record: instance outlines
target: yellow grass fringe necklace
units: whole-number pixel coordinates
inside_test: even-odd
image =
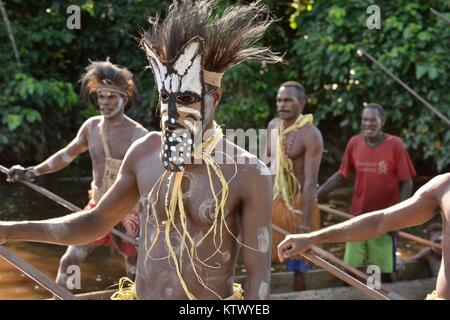
[[[293,164],[286,154],[285,150],[285,141],[287,134],[304,126],[313,123],[313,118],[312,114],[305,114],[307,115],[300,114],[299,116],[293,124],[287,128],[284,128],[284,122],[281,123],[279,131],[279,136],[277,142],[277,149],[275,161],[276,161],[276,171],[273,194],[273,199],[281,197],[288,209],[296,213],[301,214],[301,211],[293,208],[292,204],[295,198],[298,194],[300,192],[301,186],[299,182],[296,178],[293,172]]]

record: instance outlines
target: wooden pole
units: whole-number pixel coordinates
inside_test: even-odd
[[[0,245],[0,255],[7,261],[19,270],[25,274],[43,287],[50,292],[56,297],[62,300],[78,300],[78,298],[66,289],[61,286],[53,281],[48,276],[44,274],[27,262],[6,248]]]
[[[335,276],[339,279],[345,282],[354,287],[369,297],[376,300],[392,300],[383,294],[372,288],[368,286],[327,262],[316,255],[317,254],[304,253],[300,255],[303,256],[321,268]],[[284,235],[289,235],[290,233],[283,229],[273,224],[272,223],[272,228],[277,232]],[[319,248],[312,246],[312,250],[315,250],[315,252],[320,252]],[[335,259],[339,259],[335,257]],[[344,265],[345,263],[342,261]]]
[[[30,182],[26,181],[20,181],[21,183],[43,195],[59,204],[64,207],[68,209],[72,212],[76,212],[83,211],[82,209],[74,205],[66,200],[47,190]],[[113,234],[118,236],[124,240],[137,246],[137,241],[131,237],[118,230],[113,227],[112,232]],[[5,167],[0,165],[0,171],[7,175],[9,170]]]
[[[0,0],[0,11],[5,24],[5,27],[13,49],[14,55],[19,66],[21,65],[20,58],[17,48],[15,40],[5,8],[3,3],[2,0]]]
[[[442,245],[414,235],[401,231],[399,231],[398,234],[400,237],[417,242],[417,243],[437,249],[442,250]],[[355,217],[349,214],[329,207],[324,205],[318,205],[319,209],[324,211],[330,213],[348,220],[353,218]]]
[[[370,278],[368,275],[360,270],[346,263],[342,260],[338,258],[326,251],[317,246],[313,246],[312,251],[316,254],[324,258],[350,272],[354,275],[366,281]],[[383,294],[395,300],[407,300],[397,293],[386,289],[382,287],[380,289]]]
[[[365,51],[360,48],[357,51],[358,55],[363,55],[373,62],[375,64],[383,71],[387,74],[404,88],[412,95],[421,102],[436,115],[443,121],[450,126],[450,120],[436,108],[418,94],[410,87],[401,80],[389,70],[382,64]]]
[[[450,25],[450,19],[449,19],[434,9],[432,8],[430,8],[430,10],[432,13],[433,14],[444,21],[449,25]]]

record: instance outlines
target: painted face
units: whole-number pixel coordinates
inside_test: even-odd
[[[98,105],[102,114],[106,118],[112,118],[121,112],[123,112],[125,103],[124,98],[120,94],[113,92],[106,90],[97,90],[97,97]]]
[[[366,108],[363,110],[362,119],[362,131],[364,135],[365,136],[369,138],[375,138],[381,130],[381,129],[383,125],[383,120],[377,110],[372,108]]]
[[[151,47],[144,43],[146,54],[150,62],[160,96],[161,118],[161,127],[163,137],[161,155],[163,166],[168,170],[174,172],[183,171],[185,163],[190,163],[193,148],[201,143],[201,139],[205,108],[204,103],[205,87],[203,79],[203,42],[198,36],[187,43],[174,60],[168,63],[162,63]]]

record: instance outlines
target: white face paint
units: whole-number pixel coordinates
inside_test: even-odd
[[[118,103],[117,105],[109,115],[105,115],[106,118],[112,118],[118,114],[122,111],[123,111],[124,107],[124,101],[123,97],[119,95],[118,99]]]
[[[195,131],[195,121],[203,121],[203,115],[204,93],[202,57],[203,59],[203,40],[195,38],[188,42],[177,57],[171,62],[164,64],[151,47],[144,43],[143,44],[147,57],[150,62],[160,95],[161,115],[161,128],[165,139],[162,144],[161,157],[163,165],[166,169],[172,172],[183,171],[186,163],[190,163],[190,155],[192,154],[193,146],[182,146],[184,150],[170,148],[178,143],[185,143],[187,138],[182,136],[170,137],[173,131],[180,129],[187,131],[189,138],[193,138]]]
[[[99,104],[100,110],[103,116],[107,119],[113,118],[121,112],[123,112],[125,103],[123,96],[114,92],[111,92],[106,89],[102,90],[98,90],[99,97]],[[105,99],[105,95],[109,99],[110,96],[116,96],[117,98],[117,104],[112,110],[106,109],[104,109],[101,105],[100,99]]]
[[[263,253],[267,253],[269,249],[270,245],[270,237],[268,229],[265,227],[261,227],[257,230],[258,250],[261,251]]]
[[[258,296],[260,300],[267,299],[268,297],[269,291],[269,287],[268,283],[264,282],[261,282],[258,292]]]

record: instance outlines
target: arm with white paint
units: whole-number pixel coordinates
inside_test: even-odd
[[[244,290],[245,294],[245,299],[270,299],[270,279],[271,257],[271,221],[272,199],[272,181],[270,176],[261,174],[262,170],[256,168],[264,166],[261,161],[260,164],[249,169],[243,169],[241,178],[242,180],[240,193],[243,197],[242,201],[241,222],[242,246],[243,261],[246,269],[246,278]]]
[[[77,156],[84,152],[88,150],[88,133],[89,123],[92,121],[91,118],[84,123],[79,130],[77,135],[67,146],[60,150],[38,165],[34,167],[33,171],[36,176],[44,175],[50,173],[58,171],[64,168],[70,164]]]
[[[124,162],[120,169],[118,176],[114,184],[102,198],[99,203],[94,209],[87,211],[82,211],[61,217],[39,221],[0,222],[0,244],[7,241],[14,240],[40,242],[64,245],[79,245],[91,242],[104,236],[128,214],[135,206],[139,198],[139,192],[134,168],[133,164],[136,162],[136,158],[141,156],[134,153],[134,143],[125,156]]]

